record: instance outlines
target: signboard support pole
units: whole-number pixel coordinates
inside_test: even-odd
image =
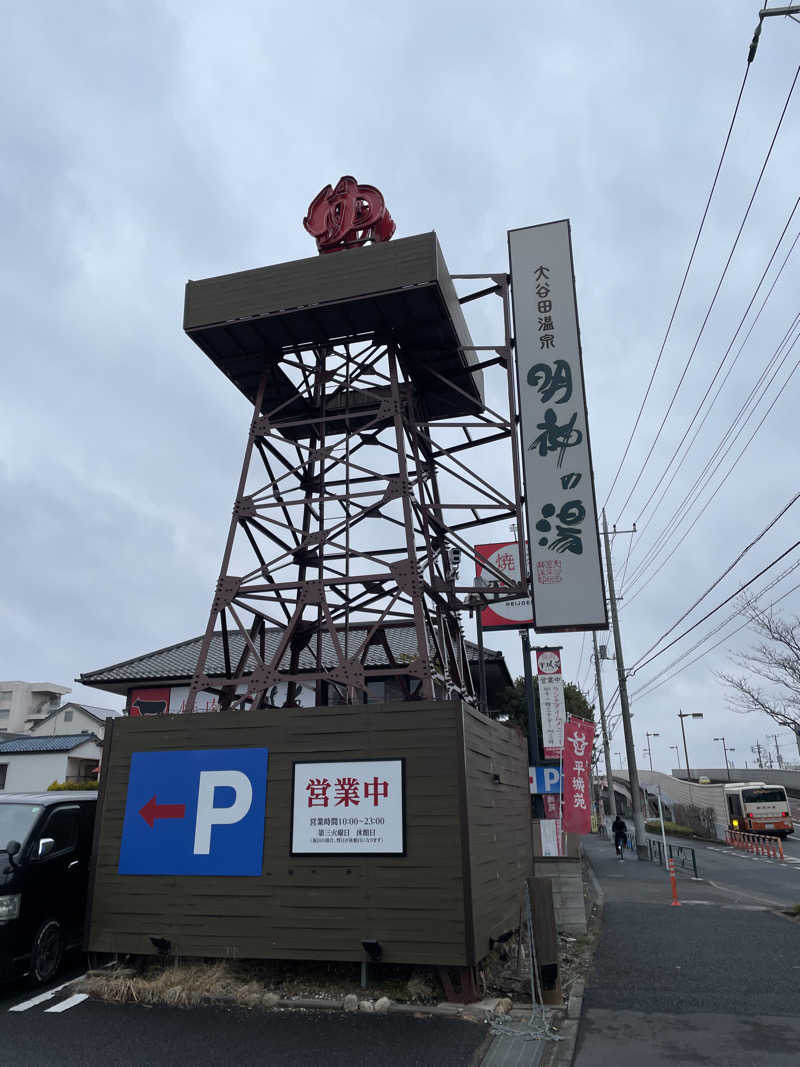
[[[488,716],[488,707],[486,673],[483,634],[483,628],[480,609],[476,612],[477,626],[478,662],[479,666],[479,709],[481,713]]]
[[[537,717],[535,707],[533,681],[531,663],[531,650],[529,633],[527,629],[521,629],[520,633],[523,654],[528,731],[528,752],[529,764],[535,768],[542,763],[539,745]],[[544,818],[544,806],[542,797],[535,793],[533,797],[533,817],[539,819]]]
[[[603,509],[602,522],[610,603],[616,654],[621,712],[624,732],[634,824],[636,836],[638,859],[647,859],[646,835],[642,810],[637,763],[631,724],[627,686],[615,592],[609,537],[605,509]]]

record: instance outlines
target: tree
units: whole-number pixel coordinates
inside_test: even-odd
[[[730,674],[717,671],[717,677],[728,687],[728,706],[740,713],[763,712],[780,725],[790,728],[795,734],[800,752],[800,617],[784,619],[770,609],[760,609],[754,599],[744,598],[741,603],[741,611],[748,619],[752,628],[762,640],[747,651],[732,655],[732,661],[746,674]],[[760,684],[759,679],[767,683],[767,687]]]
[[[497,709],[501,717],[506,717],[520,727],[527,737],[527,705],[525,691],[525,682],[523,677],[517,677],[512,687],[506,687],[501,695]],[[568,715],[594,721],[594,705],[590,705],[585,695],[578,686],[571,682],[565,683],[564,690],[566,711]],[[533,681],[535,711],[540,716],[538,681],[535,677]]]

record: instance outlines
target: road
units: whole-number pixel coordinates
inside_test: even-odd
[[[584,998],[575,1067],[641,1067],[698,1067],[795,1066],[800,1045],[797,992],[800,975],[800,926],[781,914],[770,902],[800,900],[800,876],[793,863],[780,866],[760,857],[749,859],[713,846],[698,847],[699,882],[683,872],[678,879],[681,908],[670,907],[669,878],[653,864],[631,860],[619,864],[609,843],[584,838],[587,854],[605,895],[600,940]]]
[[[668,842],[674,845],[688,845],[695,849],[699,876],[713,886],[739,899],[750,899],[753,903],[776,907],[786,907],[800,902],[800,841],[795,834],[783,842],[785,860],[781,861],[739,850],[720,843],[708,843],[668,837]]]

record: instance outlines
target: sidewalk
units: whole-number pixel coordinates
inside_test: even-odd
[[[609,842],[586,836],[582,845],[604,895],[601,938],[586,988],[574,1067],[663,1067],[751,1067],[755,1064],[782,1067],[797,1064],[800,1045],[800,927],[769,911],[731,904],[731,898],[706,883],[679,876],[679,897],[687,902],[680,908],[671,907],[670,879],[657,865],[627,857],[621,864]]]

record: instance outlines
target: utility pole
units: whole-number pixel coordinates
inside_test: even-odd
[[[728,758],[728,752],[736,750],[732,748],[728,748],[725,738],[721,736],[713,738],[714,741],[721,741],[723,747],[725,762],[727,778],[730,782],[730,766]]]
[[[596,632],[594,630],[592,634],[596,675],[596,683],[601,723],[601,729],[606,771],[608,799],[608,812],[612,819],[616,819],[616,804],[614,792],[613,773],[608,735],[599,655]]]
[[[767,735],[768,738],[772,738],[775,743],[777,762],[778,768],[782,768],[783,760],[780,751],[778,739],[778,735],[776,733],[771,735]]]
[[[757,740],[756,744],[757,758],[759,768],[762,769],[764,768],[763,760],[762,758],[760,742]]]
[[[623,726],[628,767],[632,809],[637,846],[637,854],[640,859],[647,859],[646,835],[641,804],[639,780],[635,751],[635,746],[631,727],[628,695],[614,583],[609,536],[605,509],[603,509],[602,518],[609,595],[616,655],[621,712]]]

